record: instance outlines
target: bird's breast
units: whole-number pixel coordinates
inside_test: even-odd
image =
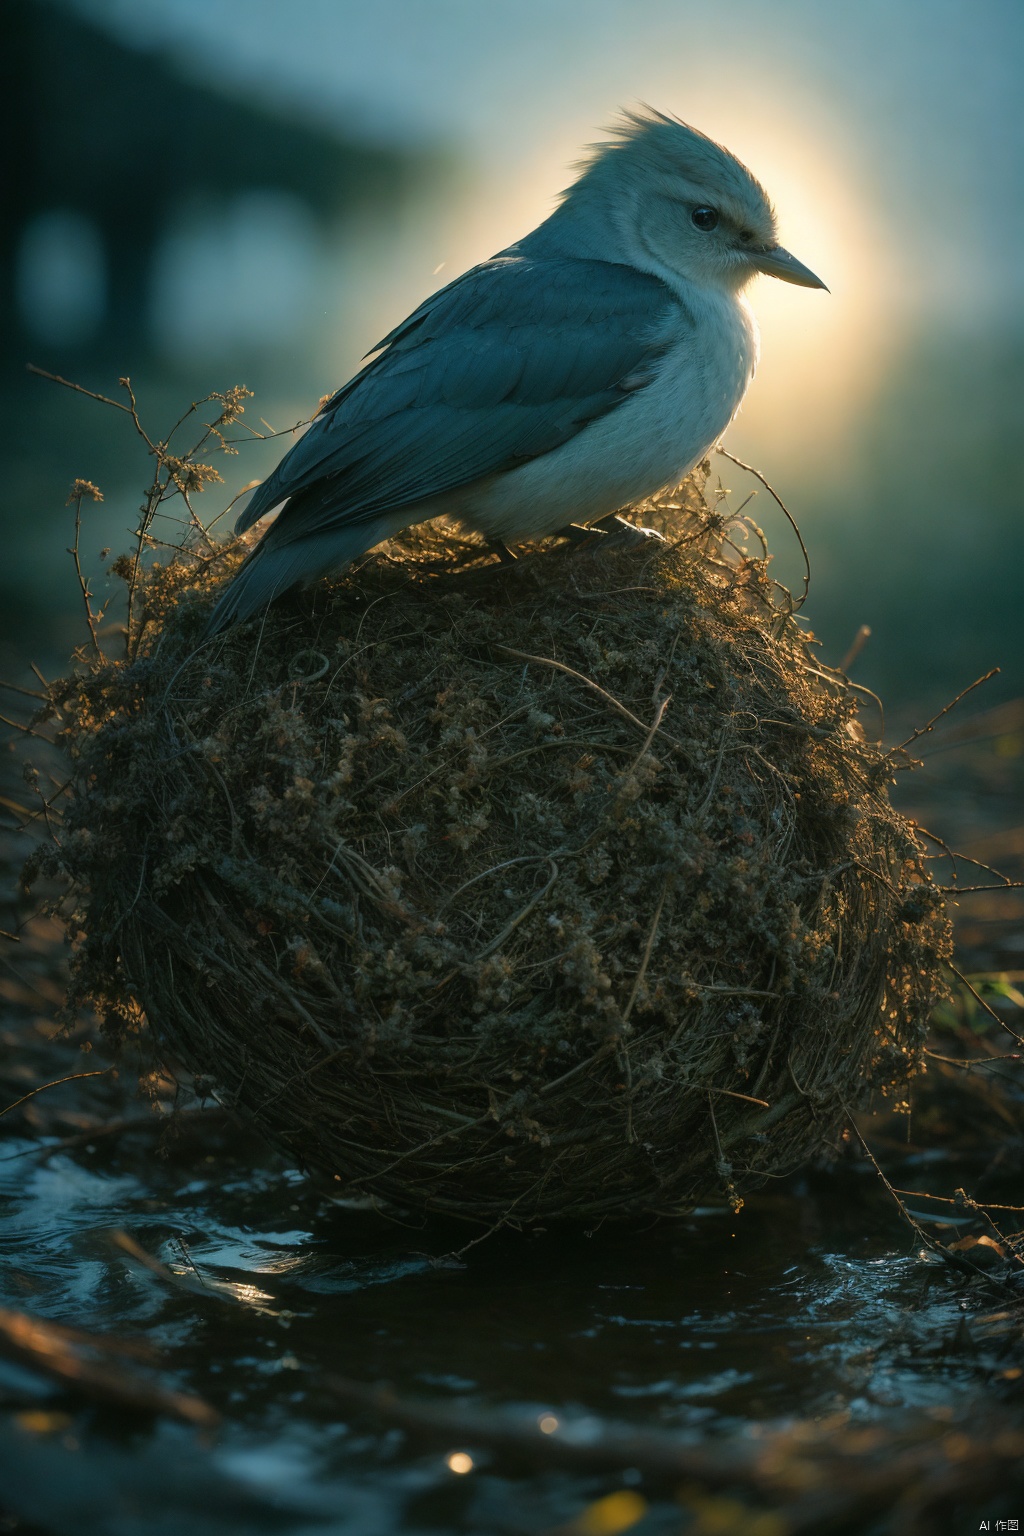
[[[758,335],[750,310],[740,300],[716,297],[687,305],[674,320],[652,382],[632,392],[609,413],[593,421],[564,445],[488,482],[467,508],[464,517],[491,537],[511,541],[554,531],[567,523],[592,520],[644,498],[682,479],[713,447],[737,411],[757,363]]]
[[[703,301],[679,320],[675,342],[668,348],[653,382],[619,410],[594,426],[645,445],[639,455],[652,476],[664,470],[667,477],[657,481],[654,490],[688,472],[718,440],[738,409],[752,377],[758,357],[758,338],[753,316],[742,301],[715,298]]]

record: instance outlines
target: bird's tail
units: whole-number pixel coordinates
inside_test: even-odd
[[[307,585],[328,574],[340,571],[360,555],[395,531],[393,521],[362,522],[343,530],[284,543],[274,543],[272,527],[248,556],[214,607],[202,637],[204,642],[236,622],[243,622],[295,586]]]

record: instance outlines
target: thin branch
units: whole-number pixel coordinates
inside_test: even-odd
[[[920,834],[942,850],[942,857],[948,858],[952,864],[954,873],[953,878],[955,883],[958,877],[957,866],[961,862],[992,875],[995,879],[1008,885],[1012,884],[1001,872],[983,861],[966,854],[954,852],[940,835],[935,833],[918,821],[912,823]],[[956,885],[954,889],[966,889]],[[935,859],[940,856],[930,856]],[[1004,888],[1001,884],[998,889]]]
[[[847,673],[860,654],[872,633],[871,626],[861,623],[849,648],[839,664],[839,671]]]
[[[27,1093],[0,1111],[0,1119],[38,1094],[51,1088],[73,1081],[107,1075],[116,1069],[110,1067],[103,1069],[69,1075],[38,1086]]]
[[[663,884],[662,890],[654,916],[638,971],[629,997],[623,1013],[623,1021],[628,1022],[641,986],[644,979],[653,949],[670,883],[666,880]]]
[[[95,491],[87,492],[81,481],[75,481],[69,500],[74,502],[75,510],[75,527],[74,544],[67,550],[73,560],[76,574],[83,601],[87,624],[93,649],[98,658],[102,655],[97,632],[96,619],[92,607],[92,594],[82,568],[80,556],[80,542],[82,521],[81,510],[83,495],[92,494],[95,499],[101,499]]]
[[[649,729],[648,725],[611,694],[586,675],[555,659],[531,654],[503,645],[496,645],[495,649],[528,662],[548,667],[557,670],[589,687],[607,702],[624,718],[644,732],[646,738]],[[679,747],[677,743],[666,737],[674,747]]]
[[[1007,879],[1004,883],[982,884],[967,886],[963,886],[956,884],[935,886],[936,891],[946,894],[963,894],[1020,889],[1024,888],[1024,881],[1011,881]]]
[[[951,1057],[926,1048],[924,1054],[928,1059],[952,1066],[967,1073],[988,1068],[997,1068],[1001,1063],[1019,1061],[1024,1058],[1021,1053],[1008,1053],[988,1058],[959,1058]],[[1013,1078],[1006,1074],[996,1073],[1003,1081],[1012,1082]]]
[[[929,1234],[912,1215],[896,1189],[884,1173],[848,1107],[843,1105],[852,1128],[881,1182],[893,1199],[905,1221],[911,1228],[920,1242],[929,1250],[954,1267],[974,1275],[980,1275],[992,1284],[1016,1294],[1015,1288],[1008,1282],[988,1273],[961,1254],[952,1251]]]
[[[804,566],[803,590],[801,595],[794,605],[794,611],[798,611],[803,605],[809,593],[811,571],[809,554],[798,524],[796,520],[778,494],[760,471],[741,460],[723,447],[719,446],[716,451],[745,471],[753,475],[764,487],[772,497],[787,519],[797,539],[802,554]]]
[[[951,961],[947,961],[948,967],[958,979],[968,990],[979,1005],[1001,1028],[1005,1030],[1018,1045],[1024,1046],[1024,1039],[1010,1027],[981,995],[966,976]]]
[[[916,1199],[925,1199],[948,1205],[956,1205],[963,1203],[952,1197],[944,1197],[924,1192],[897,1188],[893,1185],[894,1193],[905,1194]],[[1016,1212],[1024,1211],[1024,1206],[1004,1204],[992,1202],[979,1202],[971,1200],[971,1204],[982,1210],[995,1209]]]
[[[542,889],[534,895],[524,908],[478,953],[472,957],[471,964],[476,964],[493,954],[511,935],[514,930],[521,924],[544,899],[553,887],[559,876],[559,869],[553,858],[548,857],[547,862],[552,872],[548,881]]]
[[[47,695],[37,690],[31,690],[1,679],[0,680],[0,688],[31,698],[44,702],[47,702]]]
[[[78,384],[72,382],[56,374],[32,364],[26,364],[27,372],[54,382],[75,392],[81,393],[97,401],[111,406],[127,414],[132,415],[132,409],[124,403],[90,390]]]
[[[900,743],[895,750],[906,750],[916,741],[933,730],[937,724],[973,691],[1000,673],[1001,668],[997,666],[978,678],[962,691],[923,726],[915,730],[904,742]]]

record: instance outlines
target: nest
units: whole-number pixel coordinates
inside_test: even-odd
[[[916,1066],[950,943],[941,895],[928,880],[915,830],[888,802],[895,759],[864,737],[851,684],[821,664],[766,563],[731,550],[720,518],[694,480],[642,514],[668,531],[669,542],[638,549],[541,547],[500,569],[474,544],[424,526],[372,556],[358,571],[201,646],[198,641],[218,588],[241,554],[178,555],[145,574],[145,617],[123,661],[99,659],[52,689],[52,706],[72,772],[62,835],[46,859],[70,882],[67,914],[74,940],[72,1002],[98,1005],[113,1033],[138,1028],[143,1013],[168,1052],[301,1163],[333,1175],[346,1198],[497,1223],[683,1212],[700,1200],[729,1198],[820,1153],[874,1088],[900,1099]]]

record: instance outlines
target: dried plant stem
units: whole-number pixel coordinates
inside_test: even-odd
[[[948,703],[935,715],[923,725],[915,730],[911,734],[897,749],[905,751],[923,736],[932,732],[940,721],[944,718],[972,692],[999,674],[1001,669],[997,666],[977,678]]]
[[[657,933],[668,892],[668,882],[663,885],[638,971],[623,1013],[623,1022],[628,1022],[644,979],[656,939]]]
[[[101,652],[97,627],[98,618],[103,616],[94,614],[92,606],[92,594],[82,568],[80,554],[81,528],[82,524],[81,507],[84,491],[78,488],[70,499],[74,502],[75,515],[74,541],[68,552],[72,557],[84,607],[86,622],[94,654],[99,656]]]
[[[752,474],[770,494],[785,516],[798,541],[804,564],[803,588],[800,596],[793,605],[794,611],[798,611],[803,605],[808,595],[811,577],[810,558],[799,525],[779,495],[759,470],[741,460],[730,452],[719,445],[716,451],[746,472]]]
[[[37,1095],[52,1088],[57,1087],[69,1082],[90,1078],[109,1075],[115,1068],[110,1067],[87,1072],[71,1074],[38,1086],[0,1110],[0,1118],[16,1109]]]

